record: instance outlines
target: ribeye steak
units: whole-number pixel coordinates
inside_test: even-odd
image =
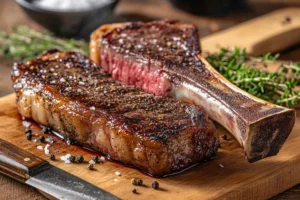
[[[201,107],[179,102],[170,98],[156,96],[142,92],[139,88],[125,85],[113,79],[96,64],[85,56],[72,52],[60,52],[56,50],[51,50],[38,58],[25,63],[18,63],[13,66],[12,78],[17,97],[17,103],[20,114],[26,118],[31,119],[41,124],[52,128],[67,138],[75,140],[82,145],[104,153],[112,159],[134,166],[154,176],[161,176],[182,170],[192,165],[215,156],[218,146],[218,140],[213,123]]]

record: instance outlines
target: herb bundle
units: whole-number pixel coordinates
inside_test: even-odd
[[[71,49],[88,55],[88,46],[86,42],[78,40],[70,39],[63,39],[57,38],[51,33],[47,31],[39,32],[32,29],[26,26],[17,26],[13,28],[11,33],[0,32],[0,54],[14,59],[25,60],[29,60],[35,58],[46,50],[55,48],[61,50],[69,50]]]
[[[222,48],[218,54],[207,54],[206,57],[207,61],[220,73],[227,79],[234,84],[245,91],[257,97],[276,104],[290,107],[300,102],[300,63],[282,63],[277,66],[277,70],[274,73],[267,70],[269,66],[275,62],[278,58],[279,54],[272,56],[269,52],[262,57],[258,58],[254,58],[247,56],[246,51],[238,48],[232,49],[234,50],[223,49]],[[261,66],[260,68],[256,66]]]
[[[300,63],[285,63],[279,64],[275,72],[271,72],[268,69],[269,65],[278,59],[279,55],[272,56],[270,53],[266,54],[262,57],[258,58],[249,57],[245,52],[247,51],[237,48],[231,50],[227,49],[221,49],[219,53],[215,54],[207,53],[206,58],[211,65],[220,73],[231,82],[247,92],[253,95],[276,104],[290,107],[300,102]],[[62,39],[54,37],[51,33],[46,31],[40,32],[36,31],[25,26],[18,26],[12,29],[12,33],[0,32],[0,54],[6,57],[22,60],[29,60],[39,55],[46,50],[52,48],[56,48],[60,50],[73,50],[88,55],[88,44],[83,41],[71,39]],[[264,68],[258,67],[256,66],[263,66]]]

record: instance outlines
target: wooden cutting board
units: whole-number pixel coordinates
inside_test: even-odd
[[[26,140],[22,123],[15,104],[15,96],[13,94],[0,99],[0,138],[10,142],[49,161],[50,163],[106,190],[123,199],[187,199],[267,199],[299,183],[300,183],[300,153],[299,149],[300,143],[300,114],[298,112],[295,126],[290,136],[280,152],[276,157],[271,157],[255,163],[249,164],[244,158],[242,149],[234,138],[223,129],[218,128],[219,135],[227,134],[229,139],[225,140],[220,137],[221,147],[217,156],[214,160],[201,164],[175,176],[159,179],[150,177],[136,170],[114,162],[107,161],[102,164],[95,165],[95,170],[91,171],[87,169],[87,163],[79,164],[66,164],[58,158],[68,153],[75,155],[84,155],[85,160],[90,160],[95,153],[90,152],[75,146],[69,146],[55,136],[55,141],[50,147],[50,151],[56,155],[57,161],[52,161],[45,155],[43,151],[36,149],[40,145],[45,146],[45,144],[31,142]],[[300,16],[300,9],[286,9],[276,13],[271,14],[225,31],[202,39],[202,46],[205,51],[214,51],[215,47],[220,44],[226,44],[227,39],[242,37],[249,42],[246,43],[241,40],[231,40],[230,46],[238,46],[244,43],[244,47],[249,50],[258,44],[265,40],[276,42],[278,34],[282,40],[290,39],[288,45],[293,44],[299,41],[299,37],[294,37],[294,35],[298,30],[295,26],[300,26],[300,21],[296,21]],[[265,23],[271,23],[275,18],[284,20],[288,13],[292,18],[292,23],[282,26],[277,23],[273,26],[258,26],[262,19]],[[131,178],[140,178],[145,182],[143,187],[131,185]],[[161,190],[154,190],[151,188],[151,184],[154,180],[159,181]],[[243,30],[254,31],[253,35],[249,34],[243,35],[230,30]],[[32,127],[34,135],[42,135],[41,131],[38,126],[34,125]],[[286,43],[281,41],[277,45],[276,49],[282,49],[287,47]],[[268,45],[262,45],[260,51],[266,52],[270,46]],[[135,187],[139,194],[134,194],[130,191]],[[259,28],[260,32],[259,37],[255,33],[255,28]],[[116,171],[121,172],[121,177],[115,174]],[[289,37],[292,32],[293,38]],[[255,54],[254,50],[250,53]]]
[[[271,157],[255,163],[249,164],[244,158],[242,149],[234,139],[228,134],[228,140],[221,139],[221,147],[215,159],[192,168],[183,173],[173,176],[159,179],[150,177],[135,169],[124,166],[114,162],[107,161],[102,164],[95,165],[95,170],[91,171],[87,169],[87,163],[79,164],[66,164],[58,158],[68,153],[75,155],[84,155],[85,160],[90,160],[94,153],[81,149],[80,147],[68,145],[55,136],[55,141],[49,148],[52,153],[56,155],[57,161],[52,161],[43,152],[36,147],[40,145],[45,146],[45,144],[26,140],[22,123],[15,104],[15,95],[13,94],[0,99],[0,138],[10,142],[48,161],[52,164],[77,176],[106,190],[123,199],[188,199],[266,199],[271,197],[299,183],[300,183],[300,153],[299,149],[300,143],[300,116],[298,113],[296,124],[290,136],[280,152],[276,157]],[[132,178],[141,178],[144,182],[144,186],[134,186],[130,183]],[[37,125],[32,125],[33,133],[37,135],[42,135],[41,130]],[[158,181],[161,189],[155,190],[151,188],[151,184],[154,180]],[[218,131],[220,135],[227,134],[227,132],[219,128]],[[135,187],[139,194],[134,194],[130,191]],[[121,172],[121,177],[115,174],[116,171]]]

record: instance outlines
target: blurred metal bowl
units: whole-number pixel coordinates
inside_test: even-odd
[[[246,0],[169,0],[174,6],[178,8],[194,14],[210,16],[223,16],[225,15],[232,10],[240,7],[244,4]]]
[[[19,5],[25,12],[28,16],[39,24],[58,35],[62,37],[68,37],[81,38],[88,39],[91,32],[101,25],[110,22],[113,10],[117,4],[119,0],[111,0],[111,2],[98,6],[93,7],[89,9],[80,11],[73,11],[49,10],[39,7],[32,3],[34,0],[15,0]]]

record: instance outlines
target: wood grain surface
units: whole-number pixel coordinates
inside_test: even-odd
[[[160,17],[164,18],[172,16],[171,17],[187,22],[194,22],[200,30],[200,34],[202,37],[223,29],[230,27],[244,21],[273,10],[276,9],[288,6],[299,6],[299,1],[295,0],[287,0],[283,1],[279,0],[249,0],[246,8],[233,13],[226,17],[221,19],[215,18],[195,16],[184,12],[172,7],[167,1],[155,0],[147,0],[143,1],[135,0],[121,0],[121,1],[116,10],[115,15],[116,20],[122,21],[139,19],[146,20],[158,19]],[[0,175],[0,199],[47,199],[34,189],[28,186],[22,184],[4,176]],[[26,24],[36,29],[40,29],[40,27],[27,18],[12,0],[1,0],[0,13],[1,20],[0,23],[0,30],[9,30],[12,26],[20,24]],[[13,61],[5,59],[0,57],[0,96],[3,96],[12,92],[10,77],[11,66]],[[300,199],[300,184],[272,198],[273,199]],[[282,58],[289,60],[299,61],[300,55],[300,46],[296,46],[284,52]],[[164,8],[164,12],[160,12],[159,16],[156,15],[158,8]],[[210,192],[221,189],[219,186]],[[278,184],[286,184],[279,180]],[[273,187],[272,185],[268,185],[268,187]],[[286,186],[287,190],[290,186]],[[177,183],[180,184],[181,180]]]

